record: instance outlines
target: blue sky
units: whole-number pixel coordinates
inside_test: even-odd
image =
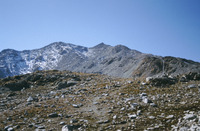
[[[102,42],[114,46],[120,44],[124,45],[132,49],[135,49],[145,53],[150,53],[155,55],[180,57],[193,60],[200,62],[200,0],[0,0],[0,51],[9,48],[18,50],[33,49],[40,48],[53,42],[60,41],[90,47],[94,46]]]

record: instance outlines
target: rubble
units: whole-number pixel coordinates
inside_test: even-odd
[[[65,71],[61,72],[49,71],[41,71],[31,74],[17,77],[20,81],[26,80],[30,84],[30,88],[24,88],[23,91],[19,90],[10,89],[10,87],[5,87],[6,83],[12,83],[16,82],[16,77],[12,77],[6,80],[2,79],[0,81],[0,129],[7,130],[35,130],[40,131],[49,130],[53,131],[60,130],[64,131],[93,130],[174,130],[199,130],[200,116],[200,97],[199,88],[200,82],[196,80],[188,80],[188,82],[178,82],[174,84],[167,84],[165,88],[162,86],[154,86],[150,84],[141,85],[137,80],[133,80],[122,78],[115,78],[104,75],[78,73]],[[69,86],[68,83],[74,83]],[[61,86],[55,89],[59,85]]]

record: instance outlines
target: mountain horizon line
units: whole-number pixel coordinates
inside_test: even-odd
[[[38,49],[28,50],[19,51],[11,49],[6,49],[0,52],[0,78],[17,75],[30,73],[34,72],[38,70],[67,70],[76,72],[105,74],[110,76],[130,78],[131,77],[150,77],[162,75],[165,73],[174,76],[191,72],[200,72],[200,63],[190,60],[184,58],[180,58],[171,56],[166,56],[164,57],[156,55],[144,53],[133,49],[128,48],[127,46],[121,45],[112,46],[104,43],[99,44],[90,48],[82,46],[69,43],[59,42],[55,42]]]
[[[36,50],[44,48],[53,44],[59,43],[72,45],[84,47],[88,48],[92,48],[99,45],[103,44],[109,46],[115,47],[116,46],[123,46],[129,49],[134,50],[141,52],[142,51],[140,51],[136,49],[134,49],[122,44],[118,44],[114,45],[106,44],[105,42],[101,42],[98,44],[91,47],[79,45],[80,44],[74,44],[70,42],[56,41],[58,42],[54,41],[56,42],[53,42],[44,46],[37,48],[37,47],[33,49],[25,49],[21,50],[10,48],[2,49],[0,52],[7,50],[12,50],[21,52],[25,51]],[[176,56],[170,55],[159,55],[151,53],[147,53],[143,52],[141,53],[148,54],[160,57],[173,57],[185,59],[200,63],[200,61],[190,59],[183,57]]]

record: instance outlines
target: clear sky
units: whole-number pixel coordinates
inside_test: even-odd
[[[33,49],[40,48],[53,42],[62,41],[68,43],[90,47],[94,46],[102,42],[113,46],[120,44],[124,45],[132,49],[135,49],[145,53],[150,53],[155,55],[180,57],[193,60],[200,62],[200,0],[0,0],[0,51],[9,48],[18,50]]]

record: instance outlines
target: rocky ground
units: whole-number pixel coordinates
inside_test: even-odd
[[[74,73],[67,71],[54,71],[40,71],[30,74],[23,75],[5,78],[0,80],[0,130],[5,130],[9,131],[18,130],[30,131],[34,130],[39,131],[65,131],[80,130],[92,131],[96,130],[101,131],[108,130],[112,131],[141,130],[180,130],[185,131],[189,130],[193,131],[200,130],[200,80],[177,80],[169,84],[164,82],[157,85],[155,80],[147,82],[144,80],[139,80],[115,78],[103,75],[93,74]]]

